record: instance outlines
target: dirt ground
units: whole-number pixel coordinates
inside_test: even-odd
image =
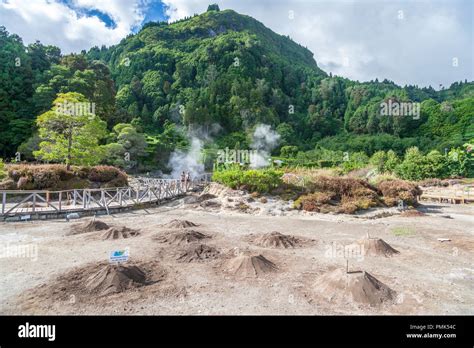
[[[70,235],[72,225],[88,222],[91,217],[73,221],[37,221],[17,223],[0,223],[0,243],[3,253],[0,259],[0,314],[174,314],[181,315],[258,314],[283,315],[314,314],[474,314],[474,205],[423,204],[419,209],[427,216],[403,217],[396,215],[374,218],[282,211],[280,202],[269,200],[250,207],[246,212],[221,207],[217,204],[196,204],[196,199],[188,197],[164,206],[112,216],[101,216],[96,219],[115,227],[125,226],[140,232],[128,238],[116,239],[102,238],[104,231]],[[125,265],[145,265],[150,269],[159,269],[157,280],[147,285],[128,288],[121,292],[101,296],[84,292],[81,276],[98,269],[98,264],[107,264],[110,251],[129,248],[130,259]],[[344,290],[320,285],[326,274],[347,267],[351,271],[365,271],[394,291],[393,299],[374,306],[344,296]],[[390,257],[346,254],[344,247],[364,238],[368,233],[371,238],[381,238],[399,253]],[[274,231],[293,236],[300,242],[287,248],[263,247],[251,242],[261,235]],[[243,265],[251,270],[261,258],[246,259],[235,265],[233,257],[244,254],[264,256],[264,265],[269,264],[270,273],[264,266],[256,276],[241,276],[237,273],[228,273],[225,265],[232,261],[237,270]],[[187,220],[199,225],[184,228],[192,234],[171,238],[177,231],[162,225],[174,219]],[[205,258],[191,257],[186,252],[198,243],[205,244]],[[23,246],[23,254],[11,255],[17,246]],[[441,242],[438,238],[450,239]],[[274,212],[277,204],[279,213]]]

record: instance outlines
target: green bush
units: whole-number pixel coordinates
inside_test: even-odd
[[[283,183],[282,178],[283,172],[278,170],[270,169],[248,170],[242,170],[236,168],[232,169],[222,170],[214,172],[213,176],[213,180],[220,183],[235,189],[244,189],[252,192],[267,193],[278,187]]]
[[[281,157],[286,158],[295,158],[298,152],[298,147],[296,146],[283,146],[280,151],[280,153]]]
[[[348,160],[343,162],[342,167],[344,173],[347,173],[353,170],[364,168],[369,162],[369,159],[367,155],[363,152],[356,152],[351,154],[350,153]]]
[[[395,152],[396,151],[390,150],[386,152],[386,160],[384,164],[384,170],[387,172],[394,172],[396,167],[400,164],[400,159]]]
[[[417,181],[429,178],[433,178],[464,177],[469,175],[470,169],[469,153],[461,149],[452,149],[447,156],[442,155],[439,151],[435,150],[429,152],[426,156],[421,153],[416,146],[408,149],[403,160],[395,169],[397,176],[403,179]]]
[[[368,163],[372,165],[377,169],[378,173],[383,173],[386,171],[385,168],[385,164],[387,160],[387,155],[385,151],[381,150],[374,153],[370,159]]]
[[[463,177],[469,174],[470,170],[470,164],[469,153],[460,149],[452,149],[448,154],[446,161],[446,172],[449,177],[456,177],[461,176]]]
[[[411,147],[406,151],[403,162],[396,167],[395,170],[396,174],[401,178],[407,180],[412,180],[417,181],[429,177],[429,173],[425,172],[427,171],[428,163],[425,156],[421,153],[417,147]]]
[[[2,159],[0,159],[0,180],[4,179],[7,175],[6,171],[5,170],[5,166]]]

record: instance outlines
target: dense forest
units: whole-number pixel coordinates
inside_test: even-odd
[[[136,34],[130,35],[113,47],[95,47],[77,54],[62,55],[58,47],[46,46],[38,42],[25,46],[20,37],[0,26],[0,159],[55,161],[44,141],[47,125],[54,121],[49,113],[57,100],[78,100],[95,104],[96,123],[81,133],[84,145],[77,152],[95,152],[92,160],[86,156],[80,164],[96,162],[124,166],[124,153],[130,157],[129,165],[139,170],[165,169],[170,153],[176,148],[184,150],[189,143],[186,134],[196,132],[207,134],[205,148],[249,148],[249,135],[258,124],[269,124],[280,136],[279,146],[273,150],[273,154],[310,160],[316,150],[364,152],[368,157],[379,151],[391,150],[401,157],[409,147],[417,146],[423,154],[435,149],[443,154],[453,148],[460,148],[474,139],[474,82],[461,81],[439,90],[414,86],[399,86],[389,80],[364,82],[353,81],[326,73],[319,68],[310,51],[285,36],[278,35],[251,17],[210,6],[207,12],[169,24],[165,22],[149,22]],[[420,103],[420,117],[386,116],[380,113],[380,103],[389,101]],[[97,142],[85,141],[95,136]]]

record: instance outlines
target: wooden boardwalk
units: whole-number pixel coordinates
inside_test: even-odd
[[[172,199],[204,185],[209,182],[210,176],[205,175],[190,181],[182,181],[178,179],[165,179],[137,178],[135,186],[116,188],[86,189],[55,191],[34,191],[8,190],[0,191],[0,221],[7,218],[18,217],[25,220],[29,219],[34,215],[39,218],[46,217],[46,215],[65,215],[71,213],[95,212],[100,211],[108,214],[112,210],[137,207],[153,204],[158,204],[163,201]]]
[[[468,185],[461,188],[451,188],[439,189],[435,188],[427,189],[423,189],[424,193],[420,196],[420,200],[433,201],[441,203],[460,204],[465,204],[474,203],[474,188],[472,185]]]

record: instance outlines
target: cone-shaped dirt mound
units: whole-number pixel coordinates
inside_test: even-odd
[[[357,243],[363,247],[363,254],[367,256],[381,256],[389,257],[393,255],[400,253],[383,240],[379,238],[370,238],[370,237],[362,240]]]
[[[271,232],[255,238],[253,238],[253,243],[260,246],[264,247],[273,248],[292,248],[296,247],[299,243],[298,239],[294,237],[289,235],[285,235],[278,232]]]
[[[122,292],[134,287],[140,286],[146,284],[146,274],[141,269],[136,266],[106,265],[86,280],[85,287],[90,292],[100,296],[105,295]]]
[[[196,262],[209,260],[217,258],[220,252],[216,248],[203,244],[192,245],[179,256],[177,260],[184,262]]]
[[[124,226],[120,226],[122,227],[112,227],[103,232],[101,236],[101,239],[105,240],[116,239],[124,239],[137,236],[141,233],[137,230],[130,229]]]
[[[183,228],[196,227],[199,225],[187,220],[183,220],[175,219],[167,223],[162,225],[163,227],[174,228]]]
[[[246,253],[242,253],[242,254],[227,261],[223,264],[222,269],[225,272],[236,276],[243,277],[259,277],[271,272],[275,272],[279,269],[275,264],[267,259],[261,255],[254,255]]]
[[[179,245],[200,241],[206,238],[210,238],[211,237],[200,232],[193,230],[184,229],[176,232],[175,231],[169,232],[164,235],[160,235],[154,239],[162,243],[176,244]]]
[[[140,287],[145,287],[139,291],[151,291],[152,295],[161,294],[167,295],[171,289],[167,285],[168,272],[159,261],[154,260],[144,262],[113,265],[106,262],[95,262],[74,268],[42,284],[22,293],[17,300],[20,306],[39,308],[52,308],[59,303],[63,303],[72,299],[78,303],[88,303],[97,305],[97,301],[105,301],[110,304],[110,296]]]
[[[331,299],[341,298],[372,306],[376,306],[388,301],[395,300],[396,292],[370,274],[364,271],[351,272],[347,273],[342,269],[337,269],[320,277],[315,284],[315,290],[322,295]]]
[[[72,226],[71,230],[66,234],[68,235],[72,235],[86,233],[99,231],[104,230],[106,230],[110,228],[110,226],[103,222],[98,220],[90,220],[90,221]]]

